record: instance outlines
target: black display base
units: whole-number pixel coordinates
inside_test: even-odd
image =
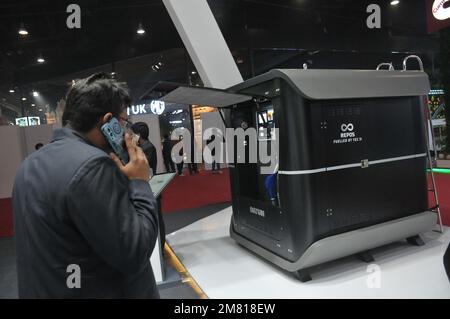
[[[293,273],[295,277],[296,278],[301,282],[307,282],[312,280],[312,279],[308,271],[306,270],[299,270]]]
[[[424,241],[422,239],[419,235],[415,235],[417,236],[413,236],[406,239],[409,244],[416,246],[421,246],[425,245]]]
[[[366,251],[358,253],[355,256],[362,261],[366,263],[370,263],[375,261],[374,257],[373,256],[370,252]]]

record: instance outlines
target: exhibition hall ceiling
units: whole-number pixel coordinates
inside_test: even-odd
[[[96,70],[116,72],[129,82],[137,96],[158,80],[200,83],[194,67],[186,53],[182,42],[161,0],[73,0],[67,1],[33,0],[1,0],[0,8],[0,94],[8,96],[10,88],[27,92],[32,89],[47,90],[54,95],[62,95],[71,79]],[[371,65],[392,53],[412,51],[429,53],[437,51],[436,35],[427,35],[426,26],[425,0],[403,0],[396,6],[390,5],[390,1],[332,0],[207,0],[245,79],[274,67],[300,67],[306,62],[311,67],[356,67],[369,60]],[[366,27],[367,6],[372,3],[380,4],[381,11],[381,29],[370,29]],[[81,9],[81,28],[70,29],[67,25],[67,5],[77,3]],[[334,60],[329,57],[334,52],[342,53]],[[23,36],[17,32],[23,28],[29,33]],[[359,52],[364,52],[365,57],[356,57]],[[144,29],[145,33],[138,34],[137,29]]]

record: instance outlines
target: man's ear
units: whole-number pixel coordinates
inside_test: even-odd
[[[113,116],[114,115],[110,112],[108,113],[107,113],[103,116],[102,121],[102,125],[108,122]]]

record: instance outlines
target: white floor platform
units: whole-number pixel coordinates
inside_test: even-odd
[[[450,240],[450,229],[446,227],[443,235],[433,232],[422,234],[426,245],[421,247],[411,246],[404,242],[399,242],[373,250],[376,266],[370,266],[352,256],[316,267],[311,273],[313,281],[302,283],[237,244],[229,236],[229,226],[231,215],[231,206],[220,212],[205,218],[167,236],[167,240],[180,260],[209,298],[299,298],[450,298],[450,285],[443,266],[443,254]],[[376,276],[372,269],[380,269]]]

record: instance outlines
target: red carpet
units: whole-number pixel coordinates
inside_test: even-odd
[[[14,235],[13,226],[13,222],[12,205],[10,197],[5,199],[0,199],[0,237],[9,237]]]
[[[222,203],[231,201],[229,173],[228,169],[223,169],[221,174],[213,174],[209,171],[201,170],[200,173],[192,176],[185,170],[185,176],[176,176],[167,187],[162,194],[162,211],[166,213],[176,211],[187,209],[200,207],[212,204]]]
[[[436,183],[436,187],[438,191],[438,199],[439,199],[442,218],[443,224],[450,227],[450,174],[446,174],[434,173]],[[434,197],[432,192],[429,193],[429,201],[431,206],[435,205],[434,204]],[[429,179],[430,189],[431,187],[431,179]]]

